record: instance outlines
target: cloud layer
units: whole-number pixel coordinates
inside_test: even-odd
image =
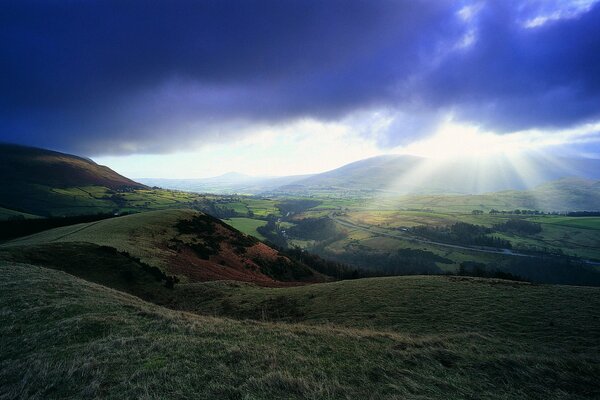
[[[600,119],[600,5],[580,1],[567,5],[563,2],[531,1],[476,2],[472,1],[284,1],[50,1],[19,0],[0,4],[0,140],[50,147],[92,155],[146,152],[168,152],[212,141],[232,140],[248,133],[252,126],[277,124],[304,117],[326,121],[336,120],[369,110],[383,110],[390,120],[378,139],[381,146],[394,146],[432,132],[438,120],[446,115],[502,133],[531,128],[567,127]]]

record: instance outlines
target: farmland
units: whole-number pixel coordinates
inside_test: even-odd
[[[254,236],[260,240],[266,239],[255,229],[266,224],[266,221],[256,219],[246,218],[230,218],[223,220],[227,223],[233,227],[246,234]]]

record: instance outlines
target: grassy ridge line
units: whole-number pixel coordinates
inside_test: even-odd
[[[56,242],[84,242],[113,247],[139,258],[150,265],[165,268],[164,260],[166,252],[155,245],[163,239],[174,237],[176,233],[174,226],[177,220],[190,218],[197,213],[191,210],[174,209],[172,210],[161,210],[129,215],[95,222],[75,225],[53,229],[5,243],[2,247],[14,246],[33,245]]]
[[[205,314],[228,315],[239,318],[261,318],[265,312],[269,318],[313,324],[333,324],[344,327],[374,329],[381,331],[434,335],[473,332],[486,336],[511,337],[539,346],[559,345],[577,352],[593,347],[600,349],[600,288],[550,285],[536,285],[489,279],[434,276],[402,276],[403,277],[368,278],[285,288],[267,288],[236,282],[208,282],[179,286],[179,297],[185,301],[178,305],[189,310]]]
[[[512,398],[583,399],[600,395],[596,377],[600,370],[596,352],[587,354],[551,349],[545,353],[518,342],[498,346],[498,339],[473,334],[451,335],[422,335],[382,334],[370,331],[269,323],[240,322],[170,311],[122,293],[80,280],[61,272],[26,265],[0,263],[0,312],[0,397],[82,398],[154,398],[273,399],[338,399],[349,398],[382,399]]]

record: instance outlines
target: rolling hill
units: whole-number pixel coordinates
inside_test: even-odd
[[[76,215],[115,214],[174,208],[185,208],[204,200],[200,195],[166,190],[155,190],[118,174],[107,167],[99,165],[88,159],[72,155],[36,148],[4,144],[0,144],[0,220],[24,218],[78,216]]]
[[[503,156],[491,157],[487,159],[461,159],[437,160],[405,155],[384,155],[354,162],[333,170],[297,180],[286,186],[279,187],[276,191],[306,193],[328,190],[365,192],[376,191],[398,194],[478,194],[508,190],[529,190],[547,182],[569,177],[575,177],[593,180],[600,180],[600,160],[579,158],[575,159],[548,157],[536,155],[523,155],[514,159]]]
[[[140,267],[156,268],[168,276],[174,276],[184,282],[195,282],[226,279],[259,283],[265,285],[275,285],[298,281],[318,281],[326,278],[304,265],[290,260],[259,241],[236,230],[217,219],[193,210],[161,210],[130,215],[52,229],[8,242],[0,246],[0,256],[18,262],[43,261],[43,265],[61,269],[74,257],[83,264],[91,263],[85,259],[89,253],[89,259],[119,257],[123,263],[131,261],[138,263]],[[105,247],[116,250],[107,253]]]
[[[0,184],[10,186],[25,183],[32,185],[38,185],[62,188],[80,186],[103,186],[115,190],[137,189],[146,188],[146,186],[119,175],[108,167],[96,164],[92,160],[72,155],[43,149],[6,144],[0,144]]]
[[[505,399],[591,399],[600,396],[598,351],[600,334],[598,288],[535,286],[473,279],[457,280],[438,277],[383,278],[315,285],[266,293],[250,286],[246,296],[243,287],[211,288],[205,283],[196,288],[207,296],[225,290],[210,316],[173,311],[61,272],[31,265],[0,261],[0,311],[0,398],[97,398],[326,399],[446,399],[450,398]],[[236,313],[228,307],[233,303],[238,307],[281,310],[288,315],[296,308],[296,323],[242,321],[218,316],[223,308],[228,316]],[[245,297],[252,304],[238,302]]]
[[[284,197],[299,196],[322,198],[334,197],[343,198],[404,197],[398,203],[409,203],[413,200],[424,199],[423,203],[432,203],[429,199],[438,196],[434,203],[488,205],[531,209],[550,211],[597,210],[600,197],[600,160],[595,159],[546,157],[538,155],[523,155],[517,158],[493,157],[488,159],[436,160],[404,155],[384,155],[354,162],[333,170],[309,176],[294,176],[265,179],[236,174],[206,179],[143,179],[144,183],[174,189],[195,192],[234,193],[260,194],[264,196]]]
[[[99,165],[88,159],[76,156],[43,149],[6,144],[0,144],[0,184],[3,188],[0,192],[0,207],[18,212],[39,215],[68,215],[85,213],[87,208],[106,211],[116,208],[115,203],[110,200],[113,195],[138,189],[147,189],[145,185],[133,181],[118,174],[107,167]]]

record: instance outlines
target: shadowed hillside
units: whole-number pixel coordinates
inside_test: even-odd
[[[5,144],[0,144],[0,184],[2,188],[0,192],[0,207],[27,213],[42,215],[50,215],[61,209],[73,208],[68,214],[80,214],[86,212],[85,207],[91,205],[100,205],[102,201],[94,198],[94,192],[101,190],[107,201],[115,193],[137,189],[144,189],[146,186],[119,175],[108,167],[99,165],[88,159],[72,155],[36,148]],[[69,188],[80,188],[73,191]]]
[[[325,191],[342,193],[346,191],[360,193],[378,192],[402,194],[477,194],[507,190],[527,190],[549,181],[570,177],[576,177],[594,180],[600,179],[600,160],[596,159],[577,158],[573,159],[554,157],[550,158],[524,154],[514,159],[503,157],[491,157],[487,159],[460,159],[438,160],[406,155],[384,155],[357,161],[332,170],[294,181],[290,184],[274,190],[274,193],[291,193],[312,194]]]
[[[106,166],[99,165],[89,159],[43,149],[5,144],[0,144],[0,182],[4,185],[31,184],[55,187],[92,186],[92,185],[103,186],[115,190],[137,188],[145,188],[146,186],[131,180],[118,174]]]

